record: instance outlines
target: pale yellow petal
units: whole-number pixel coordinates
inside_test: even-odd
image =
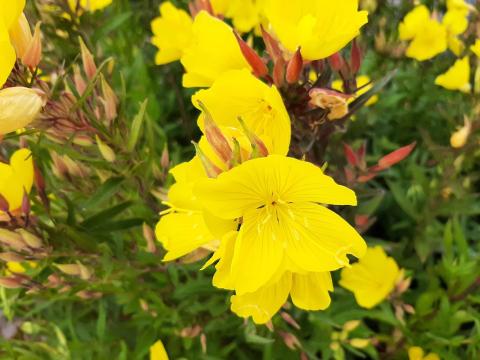
[[[321,273],[308,273],[304,275],[300,274],[293,274],[291,293],[291,297],[294,304],[299,308],[312,311],[323,310],[329,307],[331,301],[329,292],[333,290],[333,286],[331,276],[329,272],[325,272]]]

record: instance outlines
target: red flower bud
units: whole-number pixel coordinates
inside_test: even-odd
[[[282,58],[282,52],[280,48],[280,46],[277,40],[261,26],[262,35],[264,43],[265,43],[266,49],[272,60],[276,63],[279,58]]]
[[[379,160],[378,165],[381,170],[387,169],[391,167],[399,162],[403,160],[412,152],[416,145],[416,142],[415,142],[411,144],[403,147],[385,156]]]
[[[293,84],[297,82],[299,80],[301,73],[303,69],[303,59],[302,57],[300,48],[298,48],[294,55],[289,62],[287,66],[286,77],[286,79],[289,84]]]
[[[344,62],[343,58],[340,53],[337,52],[329,57],[328,59],[331,66],[334,71],[339,71],[343,68],[344,64]]]
[[[356,40],[354,40],[352,45],[351,54],[351,61],[350,63],[352,72],[356,75],[359,71],[362,63],[362,52]]]
[[[239,45],[241,51],[245,58],[252,68],[253,72],[257,77],[262,78],[268,74],[268,69],[267,67],[261,58],[235,31],[233,31]]]

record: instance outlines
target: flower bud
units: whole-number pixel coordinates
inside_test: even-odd
[[[40,21],[36,25],[33,37],[26,51],[23,55],[21,59],[23,64],[31,69],[37,68],[40,62],[42,54],[42,44],[41,40]]]
[[[79,276],[81,271],[80,268],[81,267],[77,264],[55,264],[55,265],[62,273],[73,276]]]
[[[280,48],[279,42],[269,33],[265,30],[263,26],[261,26],[262,37],[266,48],[268,53],[274,62],[277,62],[279,58],[282,58],[282,52]]]
[[[5,288],[12,289],[17,289],[22,287],[22,280],[15,277],[0,277],[0,286]]]
[[[13,132],[26,126],[36,119],[42,108],[46,102],[45,94],[41,90],[22,87],[11,87],[0,90],[0,135],[1,135]]]
[[[0,253],[0,260],[6,262],[22,262],[25,260],[24,257],[21,256],[16,253],[12,252],[4,252]]]
[[[456,131],[452,134],[450,139],[450,143],[453,148],[457,149],[461,148],[465,146],[470,135],[472,128],[471,121],[467,118],[465,118],[464,126]]]
[[[260,78],[268,74],[268,69],[267,67],[259,55],[234,31],[235,36],[239,45],[241,51],[245,58],[252,68],[254,75]]]
[[[42,240],[36,236],[29,232],[23,229],[17,229],[16,232],[21,235],[22,238],[25,243],[30,247],[34,249],[38,249],[42,247],[43,245]]]
[[[147,251],[150,253],[156,253],[157,249],[156,250],[155,239],[155,235],[153,229],[145,223],[143,223],[143,235],[146,241],[147,245]]]
[[[211,115],[208,110],[203,103],[199,101],[199,105],[203,112],[204,125],[205,131],[205,136],[217,155],[218,155],[223,162],[229,163],[232,158],[232,149],[229,144],[227,140],[223,134],[220,129],[215,123]]]
[[[362,53],[360,48],[356,40],[354,40],[352,45],[351,54],[351,59],[350,63],[353,74],[357,74],[359,72],[362,62]]]
[[[115,153],[111,147],[110,147],[105,143],[96,135],[95,137],[96,139],[97,145],[99,149],[101,154],[105,160],[111,163],[115,161],[116,157]]]
[[[300,48],[298,48],[291,60],[289,62],[287,66],[286,77],[286,79],[289,84],[293,84],[297,82],[298,82],[299,78],[303,69],[303,59],[301,53]]]
[[[166,143],[162,152],[160,164],[163,170],[164,169],[168,169],[170,165],[170,161],[168,147]]]
[[[87,76],[87,78],[91,80],[95,75],[97,71],[97,69],[93,56],[85,44],[82,38],[80,36],[79,39],[81,50],[81,54],[83,65],[84,71]]]
[[[254,133],[249,129],[241,117],[239,117],[238,120],[240,123],[245,134],[249,140],[251,144],[252,150],[251,158],[254,158],[259,156],[264,157],[268,156],[269,152],[266,146],[262,140]]]
[[[328,58],[331,68],[336,71],[340,71],[343,67],[344,66],[344,62],[343,58],[340,53],[337,52]]]
[[[200,148],[200,147],[197,143],[193,142],[192,142],[195,148],[196,152],[196,154],[199,158],[206,172],[208,177],[212,178],[216,178],[221,172],[222,174],[222,170],[220,169],[212,163]]]
[[[15,232],[4,229],[0,229],[0,242],[18,251],[23,250],[27,247],[27,245],[19,234],[15,233]]]
[[[78,274],[82,280],[89,280],[92,276],[93,275],[92,270],[78,261],[77,260],[77,264],[79,269],[79,274]]]
[[[73,71],[74,70],[73,78],[76,90],[77,90],[78,94],[82,95],[85,91],[87,87],[87,85],[81,73],[80,69],[78,65],[74,65]]]
[[[116,96],[114,92],[105,79],[102,74],[101,79],[101,86],[104,104],[105,110],[105,115],[106,119],[110,122],[117,117],[117,105],[118,101]]]
[[[22,13],[18,20],[10,30],[9,34],[10,36],[10,40],[15,49],[18,58],[23,58],[29,48],[31,43],[33,39],[29,24],[26,18],[24,13]]]

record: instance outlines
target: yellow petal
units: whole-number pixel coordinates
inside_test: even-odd
[[[16,56],[15,51],[12,45],[11,45],[7,29],[4,24],[0,18],[0,53],[2,54],[0,57],[0,89],[4,85],[6,81],[12,70],[16,60]]]
[[[283,243],[285,243],[283,229],[275,219],[271,218],[267,221],[265,221],[262,213],[252,211],[245,214],[244,221],[236,241],[232,263],[231,272],[237,294],[242,295],[249,292],[254,292],[267,283],[277,272],[283,261],[284,251]]]
[[[424,23],[421,29],[407,48],[406,55],[419,61],[424,61],[430,59],[447,50],[447,30],[443,25],[432,19],[430,19]]]
[[[408,350],[408,352],[409,360],[423,360],[423,358],[424,352],[422,348],[416,346],[414,347],[410,347]]]
[[[387,256],[382,247],[378,246],[373,248],[368,248],[364,257],[350,267],[342,269],[341,276],[340,285],[354,293],[357,303],[364,308],[372,308],[381,302],[390,294],[394,287],[398,278],[399,270],[398,266],[393,258]]]
[[[3,22],[7,30],[11,29],[20,16],[25,6],[25,0],[10,0],[4,3],[2,7],[2,11],[0,13],[0,23],[3,18]]]
[[[207,87],[212,85],[215,80],[227,71],[237,69],[250,69],[250,67],[242,54],[232,29],[224,22],[210,15],[206,11],[201,11],[195,18],[192,29],[193,33],[192,42],[184,51],[181,61],[186,71],[183,80],[184,87]]]
[[[283,230],[287,239],[285,251],[294,264],[305,271],[318,272],[333,271],[349,264],[346,254],[354,254],[358,259],[364,255],[366,248],[366,243],[351,225],[334,212],[320,205],[308,203],[301,203],[297,204],[290,204],[288,213],[282,216],[280,220],[283,224]]]
[[[418,5],[411,11],[406,15],[402,22],[399,26],[399,38],[402,40],[409,40],[414,38],[418,33],[422,31],[423,26],[425,22],[429,21],[430,17],[430,12],[425,5]]]
[[[164,346],[161,340],[157,340],[150,348],[150,360],[168,360],[168,356]]]
[[[152,42],[155,46],[159,48],[155,61],[157,65],[169,63],[180,59],[183,54],[185,48],[189,46],[193,36],[192,29],[193,21],[187,12],[182,9],[178,9],[169,1],[160,4],[160,16],[153,20],[151,24],[152,31],[154,35]]]
[[[30,151],[26,149],[22,149],[15,152],[10,159],[10,165],[2,164],[0,162],[0,194],[9,202],[9,210],[12,211],[21,207],[21,206],[25,191],[28,195],[32,187],[33,183],[33,174],[34,174],[32,157]]]
[[[358,0],[344,0],[337,2],[329,0],[299,0],[295,1],[287,0],[266,0],[265,13],[275,33],[285,48],[292,52],[296,51],[300,46],[303,57],[308,60],[316,60],[325,58],[337,52],[345,46],[360,33],[360,28],[368,22],[368,13],[364,11],[358,11]]]
[[[246,318],[251,316],[256,324],[264,324],[270,320],[286,301],[291,287],[291,273],[286,273],[279,281],[272,285],[260,288],[255,292],[232,296],[231,301],[231,310],[239,316]]]
[[[171,213],[162,217],[156,227],[155,233],[158,239],[167,251],[164,261],[172,261],[193,251],[200,247],[209,243],[215,239],[205,224],[202,213],[198,212]]]
[[[331,277],[329,272],[324,272],[321,273],[293,274],[291,293],[291,297],[294,304],[301,309],[313,311],[323,310],[329,307],[331,301],[329,291],[333,291],[333,286]]]
[[[435,84],[443,87],[449,90],[456,90],[467,93],[471,92],[470,75],[470,64],[468,56],[467,56],[462,59],[458,59],[453,66],[448,69],[445,73],[438,76],[435,81]]]

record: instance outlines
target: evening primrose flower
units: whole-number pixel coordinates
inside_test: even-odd
[[[288,0],[266,0],[265,13],[275,34],[286,49],[293,53],[300,47],[303,58],[307,60],[317,60],[326,58],[343,48],[360,33],[360,28],[368,22],[368,11],[358,11],[358,0],[344,0],[340,1],[322,0],[313,1],[309,0],[292,1]]]
[[[186,72],[183,77],[183,85],[186,87],[210,87],[216,79],[229,70],[244,69],[252,69],[245,59],[241,51],[232,29],[224,22],[210,15],[206,11],[201,11],[195,18],[192,28],[193,36],[191,44],[185,49],[181,60]]]
[[[408,350],[408,354],[409,360],[440,360],[440,358],[437,354],[432,352],[426,355],[424,351],[421,347],[415,346],[414,347],[410,347]]]
[[[445,73],[438,76],[435,80],[435,84],[443,87],[449,90],[457,90],[468,94],[471,90],[470,77],[470,63],[468,57],[464,57],[463,59],[459,59],[455,62],[453,66],[448,69]]]
[[[17,130],[23,128],[35,120],[45,103],[45,94],[40,90],[22,87],[11,87],[0,90],[0,135],[6,134]]]
[[[347,268],[342,269],[341,276],[340,285],[354,293],[356,301],[360,306],[368,309],[372,308],[382,302],[392,291],[401,273],[397,264],[393,258],[387,256],[381,245],[372,248],[368,248],[365,255],[356,263]]]
[[[178,60],[182,57],[184,51],[189,45],[192,39],[192,27],[193,21],[188,13],[181,9],[176,8],[171,2],[167,1],[160,5],[160,17],[155,18],[151,24],[152,31],[154,35],[151,42],[159,49],[155,58],[155,63],[158,65],[164,64]]]
[[[254,292],[271,281],[275,274],[280,274],[284,271],[303,272],[325,272],[338,269],[348,264],[347,254],[352,254],[360,258],[365,251],[366,245],[362,238],[348,223],[335,213],[320,204],[344,205],[356,205],[356,197],[353,191],[335,183],[333,179],[323,174],[322,170],[311,163],[278,155],[271,155],[267,157],[250,160],[220,175],[215,179],[201,179],[194,188],[194,192],[206,210],[216,217],[227,220],[241,219],[241,224],[233,253],[230,278],[237,295],[242,295]]]
[[[425,61],[447,50],[447,30],[445,26],[432,18],[430,12],[427,7],[423,5],[419,5],[406,15],[399,27],[399,38],[402,40],[412,40],[406,52],[406,55],[419,61]]]
[[[280,94],[274,85],[270,86],[255,77],[247,70],[233,70],[225,73],[214,82],[211,88],[198,91],[192,98],[192,103],[200,109],[199,102],[203,103],[205,107],[211,114],[217,125],[227,127],[240,128],[239,117],[243,120],[247,127],[263,141],[271,154],[287,155],[289,149],[291,130],[290,119]],[[199,127],[203,129],[203,114],[199,119]]]
[[[169,359],[166,351],[162,341],[158,339],[150,348],[150,360],[167,360]]]
[[[8,208],[10,212],[17,210],[21,207],[24,196],[25,193],[29,193],[33,184],[33,173],[34,175],[33,163],[30,150],[25,149],[19,149],[10,157],[10,164],[0,163],[0,195],[8,202]]]

